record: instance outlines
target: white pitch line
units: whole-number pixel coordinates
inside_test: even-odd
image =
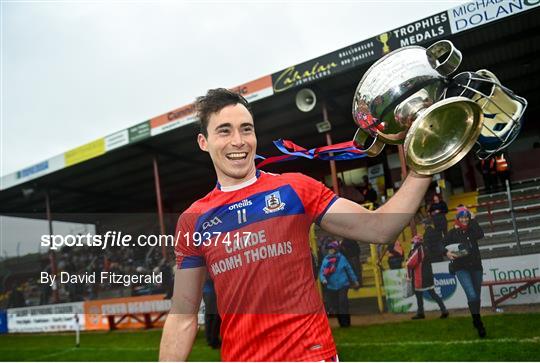
[[[76,348],[69,348],[60,351],[48,354],[43,355],[38,357],[38,359],[28,359],[31,361],[35,361],[39,360],[42,361],[46,360],[43,358],[48,358],[56,356],[61,355],[70,351],[74,350]]]
[[[337,346],[351,347],[358,346],[394,346],[398,345],[402,346],[423,345],[463,345],[483,343],[536,343],[540,342],[540,337],[534,337],[530,338],[509,338],[487,339],[462,340],[446,341],[416,341],[394,342],[376,342],[370,343],[366,342],[350,343],[338,343]]]

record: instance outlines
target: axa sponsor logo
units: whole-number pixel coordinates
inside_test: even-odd
[[[449,299],[455,292],[457,288],[457,283],[456,278],[454,275],[447,273],[434,273],[434,280],[435,290],[438,295],[444,300]],[[424,296],[428,301],[433,301],[429,295],[430,294],[425,293]]]
[[[240,209],[245,207],[250,206],[253,204],[251,200],[247,199],[245,199],[241,201],[240,202],[230,205],[228,209],[231,211],[233,210]]]
[[[205,221],[202,226],[203,230],[203,231],[211,227],[216,226],[222,223],[221,219],[216,216],[212,219],[208,221]]]

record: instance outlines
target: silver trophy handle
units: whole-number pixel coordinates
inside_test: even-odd
[[[458,68],[460,64],[462,59],[462,55],[460,51],[453,45],[453,43],[447,40],[442,40],[435,43],[426,49],[426,53],[428,56],[430,62],[436,71],[437,70],[442,76],[447,76],[454,72]]]

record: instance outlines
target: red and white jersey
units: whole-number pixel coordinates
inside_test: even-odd
[[[175,249],[178,269],[206,266],[214,282],[217,296],[218,310],[221,316],[222,356],[223,361],[312,361],[323,360],[336,354],[336,349],[323,305],[315,284],[309,241],[309,230],[312,223],[318,222],[337,198],[335,194],[318,181],[298,173],[292,173],[279,175],[257,171],[257,178],[242,185],[227,188],[218,186],[206,196],[196,202],[180,216],[177,226],[177,240]]]

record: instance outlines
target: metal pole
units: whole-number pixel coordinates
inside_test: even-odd
[[[163,211],[161,191],[158,165],[156,155],[153,158],[153,168],[156,194],[158,213],[159,222],[160,226],[160,231],[161,235],[165,235],[165,226],[164,222]],[[162,250],[162,255],[165,260],[167,259],[167,251],[166,244],[163,242],[161,246]]]
[[[509,207],[513,226],[515,237],[515,238],[517,245],[518,254],[522,256],[522,251],[518,232],[517,223],[515,217],[510,186],[508,179],[505,180],[507,194],[508,202]]]
[[[400,161],[401,169],[402,185],[405,180],[407,176],[407,168],[405,158],[403,145],[398,145],[398,153]],[[417,234],[416,225],[414,219],[414,214],[409,223],[409,226],[411,230],[412,235],[411,237],[416,235]]]
[[[332,182],[333,186],[333,190],[336,195],[339,195],[339,189],[337,179],[337,172],[336,167],[335,160],[330,160],[330,166]],[[329,122],[328,118],[328,114],[326,104],[323,100],[322,105],[323,119],[325,122]],[[331,136],[329,131],[325,133],[327,145],[332,145],[332,141]]]
[[[381,314],[384,310],[383,294],[382,281],[380,267],[378,263],[379,257],[378,259],[377,245],[373,244],[370,244],[370,251],[374,276],[376,293],[377,297],[377,302],[379,311]]]
[[[53,293],[53,302],[58,304],[59,300],[58,284],[56,283],[57,279],[56,280],[57,272],[57,268],[54,250],[49,247],[49,259],[51,267],[51,273],[55,278],[54,283],[52,287]],[[53,229],[51,212],[50,201],[49,190],[45,191],[46,214],[48,222],[49,235],[52,236],[53,234]]]

